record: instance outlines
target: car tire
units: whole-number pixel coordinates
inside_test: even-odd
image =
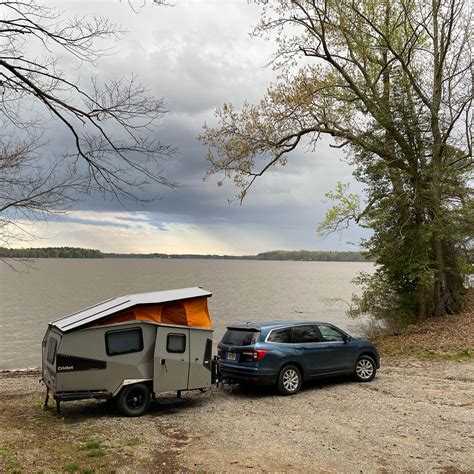
[[[302,376],[300,370],[296,366],[292,365],[285,365],[281,370],[278,377],[277,386],[279,393],[286,396],[295,394],[299,392],[302,384]]]
[[[151,394],[148,385],[142,383],[127,386],[122,390],[117,400],[117,406],[121,414],[130,417],[142,416],[147,410],[151,401]]]
[[[370,382],[375,377],[377,369],[376,364],[373,358],[367,355],[362,355],[358,360],[354,372],[354,376],[358,382]]]

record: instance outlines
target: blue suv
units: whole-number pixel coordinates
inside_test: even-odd
[[[220,377],[234,382],[267,385],[276,385],[280,393],[287,395],[296,394],[300,389],[303,381],[319,377],[346,374],[353,374],[360,382],[368,382],[373,379],[380,364],[380,357],[373,343],[365,339],[354,338],[332,324],[321,322],[295,321],[252,323],[230,326],[218,346]]]

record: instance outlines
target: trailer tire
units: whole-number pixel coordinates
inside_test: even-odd
[[[117,401],[117,406],[121,414],[130,417],[142,416],[147,410],[151,401],[151,394],[148,385],[142,383],[126,386],[119,394]]]

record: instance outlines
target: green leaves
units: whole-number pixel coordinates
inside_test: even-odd
[[[335,191],[331,191],[325,194],[326,199],[338,202],[328,210],[325,219],[317,226],[317,232],[321,235],[327,235],[338,230],[348,227],[351,220],[357,222],[361,219],[360,202],[360,196],[349,192],[350,185],[338,182],[336,186]]]

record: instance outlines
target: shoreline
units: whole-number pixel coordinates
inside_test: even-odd
[[[39,368],[26,368],[22,369],[0,369],[0,378],[1,376],[14,375],[41,375],[41,369]]]

